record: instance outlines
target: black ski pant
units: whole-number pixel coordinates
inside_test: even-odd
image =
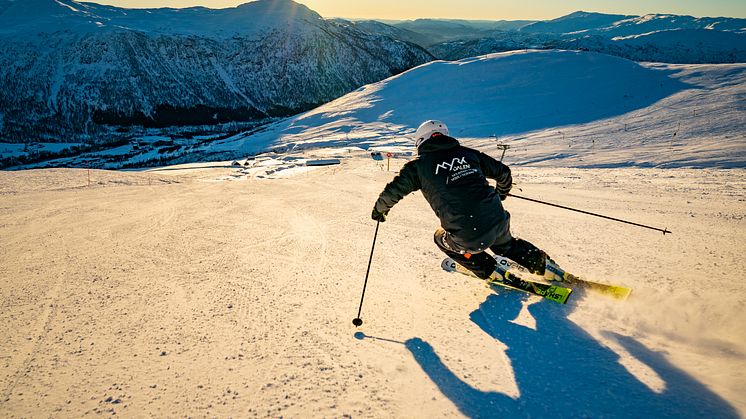
[[[541,250],[528,241],[512,237],[507,227],[507,234],[500,237],[488,248],[496,254],[507,258],[523,266],[533,273],[540,275],[544,275],[547,255]],[[480,278],[487,279],[494,272],[497,262],[493,257],[485,252],[473,253],[458,251],[447,232],[440,227],[434,234],[435,243],[441,251],[458,263],[471,271]]]

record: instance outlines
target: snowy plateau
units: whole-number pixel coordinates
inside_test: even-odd
[[[529,49],[472,56],[453,61],[433,60],[430,46],[454,40],[432,37],[427,28],[455,36],[495,29],[496,23],[432,22],[366,23],[324,19],[292,2],[265,1],[219,12],[199,8],[132,11],[87,3],[0,0],[0,20],[34,10],[38,19],[0,28],[12,49],[24,47],[26,61],[11,60],[17,75],[39,70],[36,87],[25,86],[10,98],[41,121],[63,111],[80,116],[88,105],[126,99],[125,109],[155,109],[154,75],[164,78],[186,107],[207,99],[207,91],[224,90],[207,102],[211,107],[250,102],[268,118],[246,126],[140,128],[117,144],[92,144],[78,134],[51,136],[45,141],[0,142],[2,156],[47,155],[47,159],[22,163],[0,173],[0,417],[76,417],[110,415],[129,417],[604,418],[738,418],[746,415],[746,323],[743,319],[746,221],[746,63],[684,63],[640,62],[594,51]],[[568,271],[586,278],[633,288],[631,298],[620,302],[576,288],[567,306],[506,289],[489,288],[474,278],[443,271],[432,235],[439,223],[419,191],[401,200],[379,227],[369,216],[380,191],[416,153],[412,135],[418,123],[431,118],[444,120],[455,138],[510,165],[516,194],[669,230],[670,235],[513,198],[504,201],[514,235],[534,242]],[[265,31],[264,23],[255,21],[249,34],[240,22],[195,26],[183,17],[235,13],[268,6],[270,33],[308,46],[336,79],[343,77],[335,53],[381,71],[355,79],[311,105],[290,94],[284,107],[309,106],[305,111],[287,117],[269,112],[273,100],[311,80],[274,77],[272,72],[296,61],[268,42],[258,58],[285,62],[256,75],[273,87],[263,96],[250,89],[253,78],[240,79],[245,40]],[[543,37],[615,27],[613,42],[638,42],[626,29],[630,21],[648,31],[669,31],[670,18],[577,14],[556,21],[499,23],[513,35]],[[743,30],[740,21],[721,18],[678,27],[679,31],[721,30],[725,37]],[[53,48],[73,40],[107,51],[108,61],[95,54],[84,59],[79,47]],[[25,131],[3,103],[0,126]],[[387,51],[385,60],[354,52],[370,43]],[[225,63],[225,42],[235,42],[235,68]],[[353,327],[365,278],[367,285],[359,328]],[[196,53],[190,59],[175,43],[190,42]],[[45,26],[53,34],[18,35]],[[322,50],[309,47],[314,39],[330,40]],[[276,29],[278,20],[303,32]],[[360,41],[336,43],[342,33]],[[301,59],[298,77],[309,71]],[[109,70],[125,78],[108,80]]]

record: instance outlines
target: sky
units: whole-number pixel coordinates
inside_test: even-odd
[[[722,16],[746,18],[746,0],[551,0],[461,0],[457,1],[449,0],[295,0],[326,17],[396,19],[439,18],[478,19],[486,20],[551,19],[579,10],[609,13],[640,15],[650,13],[666,13],[691,15],[699,17],[706,16]],[[199,5],[214,8],[232,7],[250,0],[85,0],[99,3],[131,8],[186,7]]]

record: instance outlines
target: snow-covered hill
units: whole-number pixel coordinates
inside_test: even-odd
[[[495,142],[510,145],[509,161],[520,164],[586,167],[610,166],[709,167],[746,167],[746,106],[742,98],[746,91],[746,65],[647,65],[596,53],[565,51],[525,51],[490,55],[453,62],[438,61],[421,66],[387,80],[367,86],[314,110],[272,125],[263,132],[238,136],[211,144],[210,149],[251,153],[273,148],[303,148],[327,145],[384,146],[413,146],[409,136],[421,121],[432,118],[446,121],[455,137],[467,139],[471,145],[494,150]]]
[[[325,20],[309,9],[290,0],[261,0],[233,8],[214,10],[205,8],[132,10],[66,0],[3,0],[0,16],[0,82],[4,87],[0,92],[0,137],[8,141],[26,141],[41,138],[51,141],[69,141],[79,133],[90,134],[94,140],[106,141],[105,136],[96,135],[102,124],[147,125],[155,126],[214,123],[232,120],[253,120],[293,114],[329,101],[359,86],[382,79],[430,60],[431,56],[420,47],[383,36],[362,32],[351,26]]]

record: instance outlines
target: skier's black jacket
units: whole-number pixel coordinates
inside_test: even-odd
[[[406,163],[398,174],[385,188],[376,202],[375,209],[380,212],[386,212],[405,196],[414,191],[421,189],[424,196],[440,220],[442,226],[451,236],[452,242],[462,248],[457,250],[475,253],[484,250],[495,242],[507,230],[508,216],[501,203],[499,192],[506,193],[510,190],[512,183],[511,171],[506,165],[483,153],[460,145],[456,139],[447,136],[439,135],[430,138],[419,147],[417,158]],[[487,178],[497,180],[497,190],[488,183]]]

